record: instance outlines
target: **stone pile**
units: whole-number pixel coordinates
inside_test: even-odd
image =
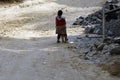
[[[94,43],[89,49],[88,51],[84,53],[85,55],[84,59],[85,58],[87,60],[93,61],[95,63],[100,63],[101,65],[101,63],[105,64],[109,62],[110,63],[108,64],[113,63],[108,61],[113,60],[119,58],[120,58],[120,45],[116,43],[117,44],[113,43],[108,44],[110,43]]]
[[[82,17],[82,16],[76,19],[76,21],[72,24],[74,25],[78,25],[85,26],[82,28],[85,28],[84,32],[89,34],[83,34],[77,37],[78,45],[77,43],[77,47],[75,44],[75,49],[79,49],[78,50],[80,54],[80,57],[92,62],[99,63],[103,63],[107,64],[106,63],[110,64],[113,62],[110,60],[120,59],[120,11],[115,12],[118,14],[117,19],[115,18],[110,18],[111,19],[106,21],[106,17],[108,14],[105,17],[105,33],[107,37],[103,40],[102,37],[103,37],[102,34],[103,29],[102,31],[103,15],[103,7],[101,10],[94,12],[96,13],[91,14],[86,17]],[[105,12],[108,12],[110,7],[106,2]],[[120,7],[115,5],[114,8],[119,9]],[[115,16],[117,15],[112,15],[112,17]],[[109,18],[110,17],[107,17],[108,19],[109,19]],[[91,32],[93,34],[90,34]]]
[[[106,30],[109,32],[105,33],[109,36],[112,36],[117,37],[115,36],[120,36],[120,19],[116,20],[111,20],[110,22],[106,22]]]
[[[80,58],[82,58],[89,61],[93,63],[104,64],[108,63],[109,64],[113,62],[110,60],[119,59],[120,59],[120,38],[114,38],[113,40],[109,39],[110,38],[104,40],[103,42],[103,40],[100,35],[98,39],[98,36],[97,35],[89,34],[86,35],[88,36],[79,35],[76,39],[77,43],[74,45],[73,46],[75,47],[73,47],[77,52],[78,50],[78,52],[80,56]]]
[[[96,13],[91,14],[86,17],[82,17],[82,16],[76,19],[76,21],[72,24],[75,25],[85,25],[86,26],[85,29],[85,33],[93,33],[97,34],[102,35],[102,30],[103,16],[103,9],[100,10],[95,12]],[[117,19],[112,19],[108,21],[105,21],[105,27],[106,35],[111,36],[120,36],[120,11],[115,12],[118,14]],[[106,3],[105,12],[108,12],[109,10],[109,5],[107,4]],[[116,5],[114,5],[114,8],[120,8],[120,6]],[[92,28],[92,32],[91,30]]]

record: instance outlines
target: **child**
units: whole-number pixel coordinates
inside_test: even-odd
[[[59,10],[56,18],[56,34],[58,34],[57,37],[57,43],[61,42],[60,41],[60,37],[62,37],[62,42],[67,42],[68,38],[67,40],[66,26],[66,21],[64,17],[62,17],[63,12],[61,11],[63,10]]]

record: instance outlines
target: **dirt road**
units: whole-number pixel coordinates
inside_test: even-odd
[[[42,0],[37,1],[39,2],[27,2],[19,5],[6,7],[0,9],[0,37],[1,35],[0,44],[0,80],[102,80],[119,80],[118,78],[110,76],[107,72],[103,71],[96,65],[84,60],[80,59],[78,54],[68,49],[68,44],[70,44],[74,43],[74,38],[77,38],[74,36],[76,36],[82,33],[82,29],[79,27],[72,27],[71,25],[75,18],[81,15],[85,16],[90,13],[99,8],[98,7],[86,8],[84,8],[84,9],[72,7],[65,5],[59,4],[55,2],[46,2],[46,3]],[[69,42],[72,42],[70,43],[64,44],[62,43],[58,44],[56,43],[56,39],[54,22],[54,18],[56,15],[56,11],[59,9],[63,9],[64,13],[65,17],[66,15],[68,30]],[[48,1],[50,0],[46,0],[44,1]]]

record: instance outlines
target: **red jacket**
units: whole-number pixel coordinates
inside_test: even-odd
[[[65,18],[62,18],[56,17],[56,26],[61,26],[66,25],[66,23]]]

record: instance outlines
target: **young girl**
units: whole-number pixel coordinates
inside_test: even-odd
[[[64,17],[61,15],[63,14],[62,10],[59,10],[56,18],[56,34],[58,34],[57,37],[57,41],[59,44],[60,40],[60,36],[62,38],[62,42],[67,42],[68,38],[67,40],[66,26],[66,21]]]

